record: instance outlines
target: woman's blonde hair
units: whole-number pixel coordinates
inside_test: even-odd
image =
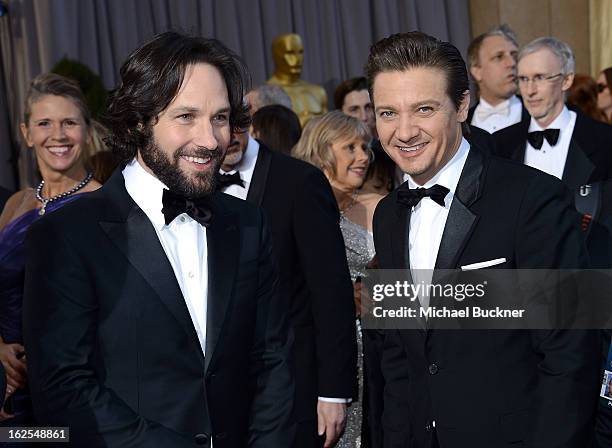
[[[301,138],[292,150],[292,156],[305,161],[317,167],[332,177],[336,174],[336,161],[333,153],[331,149],[332,144],[343,139],[357,138],[361,138],[369,143],[371,139],[371,135],[367,126],[362,122],[356,118],[347,115],[337,110],[333,110],[319,117],[315,117],[308,121],[302,132]]]

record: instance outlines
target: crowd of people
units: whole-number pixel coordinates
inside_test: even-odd
[[[218,41],[166,31],[134,50],[121,67],[119,84],[111,93],[103,127],[93,120],[77,83],[52,72],[39,75],[30,83],[21,130],[25,143],[34,151],[41,183],[9,196],[0,216],[0,396],[0,427],[69,427],[71,444],[81,447],[314,447],[371,448],[612,447],[612,342],[606,329],[468,330],[410,329],[365,329],[361,320],[372,310],[363,283],[370,269],[408,270],[415,278],[445,269],[575,269],[612,267],[612,68],[603,69],[597,80],[575,72],[575,57],[569,45],[553,37],[541,37],[521,47],[509,26],[500,25],[472,40],[466,63],[455,46],[419,32],[397,33],[372,45],[362,76],[342,81],[333,95],[334,110],[310,115],[303,104],[295,108],[300,88],[286,89],[289,78],[276,70],[270,83],[250,89],[248,70],[240,58]],[[274,41],[274,61],[283,66],[283,45],[295,52],[295,35],[285,35]],[[429,298],[419,297],[420,307],[429,308]]]

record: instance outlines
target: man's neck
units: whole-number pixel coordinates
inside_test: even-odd
[[[564,104],[562,103],[556,107],[555,110],[543,117],[539,118],[535,118],[536,123],[543,129],[545,129],[552,123],[557,119],[562,112],[564,108]]]

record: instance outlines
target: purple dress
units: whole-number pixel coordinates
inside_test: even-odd
[[[25,236],[30,225],[42,217],[38,214],[39,210],[34,209],[23,214],[7,224],[0,232],[0,335],[6,344],[16,343],[23,344],[22,325],[22,305],[24,288],[25,268]],[[19,424],[30,423],[32,416],[28,390],[19,389],[11,398],[12,411],[16,418],[0,422],[0,426],[9,426]],[[49,203],[46,208],[46,214],[51,213],[66,204],[78,198],[82,194],[75,194]]]

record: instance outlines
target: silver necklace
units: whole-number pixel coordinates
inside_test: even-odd
[[[351,201],[343,210],[340,210],[340,214],[341,216],[345,216],[345,214],[353,208],[357,201],[358,190],[356,189],[352,192]]]
[[[41,215],[41,216],[45,214],[47,205],[52,202],[57,200],[68,196],[76,192],[82,188],[89,183],[93,176],[92,173],[88,173],[86,177],[78,184],[76,186],[69,190],[52,197],[48,198],[42,197],[42,190],[44,186],[44,180],[42,180],[36,189],[36,196],[37,200],[41,202],[42,206],[37,214]]]

